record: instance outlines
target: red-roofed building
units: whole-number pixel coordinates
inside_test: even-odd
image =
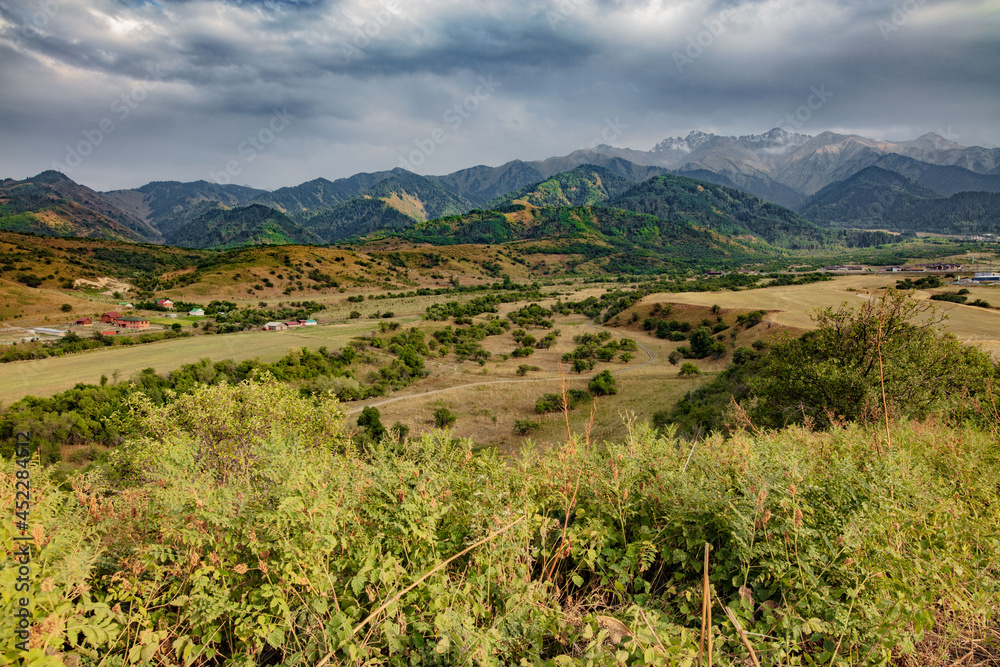
[[[122,317],[118,312],[110,311],[105,313],[101,317],[101,323],[114,323]]]
[[[85,317],[77,320],[73,323],[74,326],[83,325],[88,325],[92,324],[92,319],[89,317]]]

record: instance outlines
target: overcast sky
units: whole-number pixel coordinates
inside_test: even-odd
[[[1000,133],[1000,0],[696,0],[428,1],[325,0],[0,0],[0,177],[24,178],[54,167],[94,189],[134,188],[153,180],[218,180],[269,188],[402,166],[423,174],[442,174],[478,164],[496,166],[512,159],[542,159],[600,143],[645,150],[665,138],[695,130],[736,135],[761,133],[779,125],[810,135],[829,130],[902,141],[933,130],[963,145],[998,146]],[[809,102],[814,107],[804,121],[789,125],[786,117]]]

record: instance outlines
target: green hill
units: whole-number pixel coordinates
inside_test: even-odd
[[[751,236],[777,246],[792,248],[808,247],[830,241],[820,228],[792,211],[739,190],[675,175],[663,175],[651,179],[608,201],[608,206],[651,215],[668,221],[685,222],[710,229],[721,234],[733,236]]]
[[[253,245],[319,244],[323,241],[312,232],[306,229],[281,212],[259,204],[229,209],[218,207],[210,208],[173,233],[167,240],[169,244],[186,247],[222,249]]]
[[[734,266],[742,262],[776,258],[778,251],[762,243],[748,243],[719,235],[684,222],[664,220],[653,216],[603,207],[551,207],[539,208],[515,204],[502,211],[473,211],[461,216],[451,216],[422,223],[394,234],[413,242],[424,242],[439,245],[466,244],[490,244],[516,242],[522,252],[575,255],[577,262],[595,260],[595,268],[612,272],[649,273],[681,268],[709,266]]]
[[[489,202],[484,208],[495,209],[516,201],[521,201],[536,206],[544,207],[567,206],[590,206],[604,202],[624,192],[634,186],[633,182],[602,167],[591,165],[585,165],[569,171],[563,172],[537,184],[521,189]]]

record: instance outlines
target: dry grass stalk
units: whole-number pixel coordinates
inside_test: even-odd
[[[699,651],[699,665],[707,665],[707,667],[711,667],[712,663],[712,654],[711,601],[709,578],[709,556],[710,544],[706,542],[704,556],[703,581],[702,612],[702,620],[701,635]],[[707,651],[707,664],[704,660]]]
[[[883,294],[880,306],[876,341],[879,366],[881,393],[882,397],[883,411],[888,448],[892,450],[892,442],[890,430],[889,416],[886,395],[882,347],[883,331],[883,318],[886,302],[889,293],[886,289]],[[881,451],[877,452],[881,455]]]
[[[752,663],[756,667],[762,667],[751,644],[746,633],[745,633],[734,612],[728,607],[723,607],[723,609],[730,621],[737,631],[743,643],[749,652]]]
[[[666,656],[666,650],[661,641],[658,634],[650,623],[644,611],[640,609],[640,613],[647,627],[650,631],[655,639],[660,650]]]
[[[355,627],[345,642],[355,635],[375,617],[406,594],[414,589],[431,576],[457,559],[478,547],[491,541],[498,536],[514,527],[526,518],[523,516],[497,530],[432,568],[413,583],[395,595],[372,612]],[[318,662],[316,667],[326,667],[336,651],[331,651]]]
[[[581,462],[575,482],[573,493],[565,510],[563,528],[558,543],[560,549],[555,549],[547,569],[546,579],[551,580],[561,552],[561,546],[565,540],[571,513],[575,506],[585,465]],[[592,406],[590,418],[585,430],[585,445],[584,460],[589,452],[591,441],[591,435],[597,408],[597,404],[595,400]],[[572,445],[572,435],[570,430],[568,413],[569,409],[568,397],[566,388],[564,383],[562,388],[563,404],[563,410],[566,421],[567,433],[567,448]]]

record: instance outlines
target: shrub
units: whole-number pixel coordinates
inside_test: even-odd
[[[366,406],[362,411],[357,421],[358,427],[365,429],[373,440],[378,441],[385,437],[387,432],[381,421],[380,411],[376,407]]]
[[[538,422],[526,418],[524,419],[516,419],[513,424],[513,433],[517,435],[526,435],[530,432],[538,429],[540,426]]]
[[[588,384],[588,389],[594,396],[609,395],[617,394],[617,385],[616,380],[610,371],[605,370],[595,376]]]
[[[681,367],[678,373],[678,377],[691,377],[696,376],[702,374],[698,367],[694,364],[690,362],[685,362]]]
[[[455,423],[458,417],[447,407],[439,407],[433,414],[435,426],[438,428],[445,428]]]

